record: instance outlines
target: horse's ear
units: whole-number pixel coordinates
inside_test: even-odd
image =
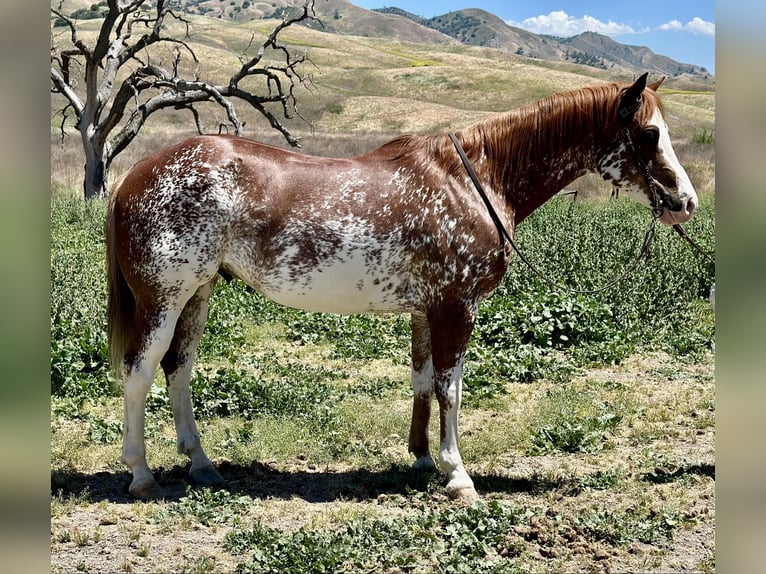
[[[646,86],[648,71],[639,77],[632,85],[625,89],[620,104],[619,113],[623,121],[629,121],[640,105],[641,101],[641,95]]]
[[[663,76],[659,80],[648,86],[651,90],[656,91],[658,90],[661,85],[662,85],[666,78],[667,77]]]
[[[645,72],[626,90],[623,101],[626,103],[630,103],[636,101],[640,96],[646,87],[648,72]]]

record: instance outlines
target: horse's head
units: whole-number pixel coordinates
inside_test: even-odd
[[[656,93],[664,78],[647,87],[647,74],[644,74],[631,85],[620,91],[616,122],[619,134],[599,160],[598,166],[601,176],[640,202],[652,208],[662,222],[669,225],[686,222],[691,218],[698,204],[698,198],[686,172],[680,164],[672,147],[667,125],[664,118],[662,105]]]

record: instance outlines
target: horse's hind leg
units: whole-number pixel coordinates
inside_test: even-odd
[[[216,281],[215,279],[200,287],[187,303],[177,322],[174,335],[169,348],[162,360],[161,365],[165,374],[172,406],[177,438],[178,453],[188,455],[191,461],[189,479],[193,484],[211,486],[221,484],[225,481],[214,467],[202,448],[192,408],[189,385],[194,357],[207,319],[209,299]]]
[[[152,499],[162,497],[162,491],[155,481],[146,461],[145,442],[144,438],[146,397],[161,359],[169,347],[180,312],[174,310],[139,307],[136,314],[137,326],[135,339],[131,343],[123,362],[125,372],[124,395],[124,428],[122,460],[132,470],[133,478],[128,491],[138,499]]]
[[[426,317],[422,315],[412,314],[412,372],[413,404],[409,442],[409,450],[417,457],[412,468],[421,469],[435,469],[435,463],[429,451],[428,427],[431,413],[431,404],[434,392],[434,375],[431,348],[431,338],[430,331]]]

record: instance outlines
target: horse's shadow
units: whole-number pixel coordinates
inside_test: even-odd
[[[357,469],[344,471],[319,471],[306,469],[280,470],[267,464],[255,462],[247,466],[223,462],[215,466],[227,482],[220,488],[255,499],[285,499],[300,498],[308,502],[355,501],[374,500],[383,495],[415,495],[419,493],[443,496],[446,477],[437,471],[416,470],[404,465],[394,464],[382,470]],[[51,472],[51,491],[53,495],[82,496],[93,502],[106,501],[118,503],[131,503],[136,501],[127,493],[131,475],[126,471],[88,473],[63,469]],[[479,495],[495,493],[538,493],[561,489],[561,482],[556,480],[547,481],[538,477],[529,478],[474,474],[473,479]],[[161,468],[155,471],[155,477],[165,493],[165,501],[176,501],[188,494],[187,468],[176,465],[169,469]]]

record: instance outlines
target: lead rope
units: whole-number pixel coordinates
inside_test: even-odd
[[[596,289],[585,290],[573,289],[567,286],[557,284],[538,269],[523,253],[505,227],[493,206],[461,145],[453,133],[448,133],[451,139],[468,175],[486,206],[491,218],[498,229],[502,248],[506,239],[523,262],[551,288],[574,294],[593,294],[602,292],[610,289],[625,279],[638,265],[643,260],[648,260],[651,253],[651,245],[655,235],[656,223],[658,217],[657,208],[653,209],[653,217],[650,225],[645,234],[641,250],[633,262],[626,267],[624,271],[606,284]],[[652,192],[656,193],[653,187]]]
[[[715,261],[713,257],[707,252],[702,249],[698,243],[693,240],[679,224],[674,224],[672,227],[675,232],[682,238],[688,242],[690,246],[694,248],[697,252],[703,256],[715,267]]]

